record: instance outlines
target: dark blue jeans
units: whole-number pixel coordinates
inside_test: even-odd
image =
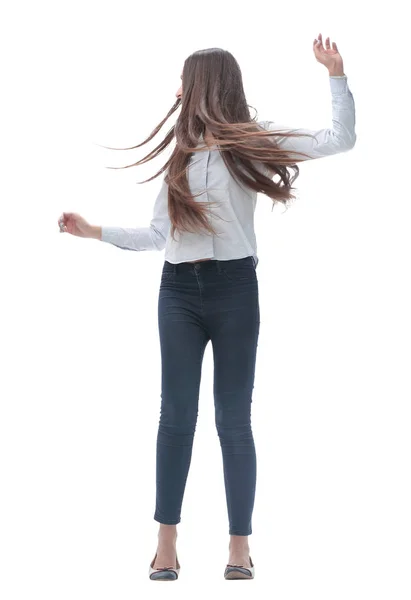
[[[158,315],[162,366],[161,411],[157,441],[156,470],[156,506],[154,520],[164,524],[176,524],[180,522],[183,497],[190,465],[197,418],[202,361],[207,343],[211,340],[214,360],[214,390],[215,422],[221,446],[230,535],[251,535],[256,482],[256,456],[251,424],[251,408],[260,320],[257,274],[252,256],[246,258],[226,261],[213,260],[196,263],[164,264],[159,294]]]

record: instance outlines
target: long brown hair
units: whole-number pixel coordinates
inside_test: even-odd
[[[265,194],[275,202],[284,203],[295,198],[292,185],[299,175],[299,168],[296,163],[310,157],[302,153],[280,149],[275,140],[276,135],[283,137],[295,137],[308,134],[268,131],[257,124],[257,116],[252,118],[246,101],[240,67],[231,53],[220,48],[211,48],[194,52],[185,60],[182,75],[182,99],[178,98],[165,117],[142,143],[129,148],[108,148],[118,150],[130,150],[143,146],[155,136],[174,112],[181,106],[181,111],[175,124],[168,132],[163,141],[141,160],[121,168],[128,168],[148,162],[164,151],[175,137],[176,145],[168,161],[155,175],[139,183],[145,183],[154,179],[168,169],[164,179],[168,185],[168,208],[171,225],[171,234],[174,238],[175,230],[192,231],[206,230],[211,233],[216,234],[206,217],[211,203],[197,201],[190,191],[187,175],[187,167],[192,153],[207,149],[206,145],[198,145],[205,133],[211,134],[231,175],[239,182],[258,192]],[[258,170],[253,162],[258,162],[268,168],[271,178]],[[275,175],[279,176],[279,181],[272,181]]]

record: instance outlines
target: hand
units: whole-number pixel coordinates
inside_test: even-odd
[[[58,220],[58,224],[60,228],[60,233],[67,232],[73,235],[86,238],[93,237],[93,226],[88,223],[83,217],[76,213],[71,213],[63,212]]]
[[[320,32],[318,39],[314,40],[313,49],[315,56],[318,62],[326,66],[331,75],[344,75],[343,60],[334,41],[332,44],[332,49],[330,45],[330,38],[327,36],[324,49],[322,38],[322,34]]]

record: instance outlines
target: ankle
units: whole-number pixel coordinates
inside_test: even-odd
[[[166,549],[164,550],[172,549],[170,550],[176,551],[176,545],[177,547],[176,540],[165,539],[160,537],[158,539],[158,543],[157,545],[158,549]]]
[[[230,548],[229,551],[229,556],[231,561],[231,558],[236,557],[248,558],[250,554],[250,552],[249,548]]]
[[[161,524],[158,533],[158,538],[159,542],[166,544],[175,545],[177,540],[177,530],[175,525],[165,525]]]
[[[250,536],[242,535],[230,535],[229,545],[248,545],[249,537]]]
[[[249,547],[248,536],[236,536],[232,535],[231,537],[230,535],[229,550],[231,552],[244,552],[248,552],[249,551]]]

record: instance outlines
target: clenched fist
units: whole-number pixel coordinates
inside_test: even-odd
[[[67,232],[73,235],[85,238],[93,238],[100,239],[101,232],[99,227],[96,227],[88,223],[83,217],[76,213],[63,212],[58,221],[61,233]]]

